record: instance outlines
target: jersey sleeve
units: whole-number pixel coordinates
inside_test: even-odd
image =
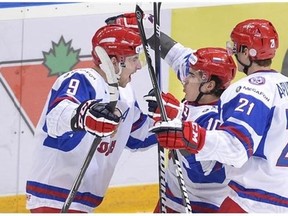
[[[269,98],[272,98],[273,91],[271,91],[272,87],[268,85],[264,85],[256,84],[251,81],[253,77],[249,76],[227,88],[221,97],[220,104],[220,117],[222,122],[217,131],[207,131],[206,138],[206,142],[202,151],[197,156],[198,160],[209,157],[218,161],[237,167],[241,167],[257,150],[261,150],[261,142],[262,138],[267,132],[269,124],[273,114],[273,109],[271,106],[271,99],[269,102]],[[210,156],[207,150],[211,151]],[[216,152],[211,155],[211,154],[214,150]]]
[[[61,101],[47,114],[46,121],[47,131],[49,135],[50,136],[54,138],[55,138],[62,135],[66,132],[71,130],[71,125],[70,123],[74,113],[78,106],[79,105],[67,99],[65,99]]]
[[[192,170],[187,172],[187,174],[190,180],[195,183],[215,183],[215,182],[219,183],[223,183],[226,177],[224,166],[220,163],[214,160],[210,160],[204,161],[205,160],[197,161],[195,155],[190,153],[184,156],[187,162],[183,164],[186,170]],[[219,127],[220,123],[219,119],[218,110],[216,105],[210,105],[194,106],[186,105],[189,111],[187,112],[185,117],[189,120],[195,121],[199,125],[207,130],[214,130]]]
[[[48,102],[47,109],[46,123],[43,129],[52,137],[62,136],[66,132],[71,131],[70,121],[73,113],[80,103],[91,99],[95,99],[99,101],[99,102],[103,101],[103,97],[106,88],[103,85],[100,77],[96,75],[95,76],[96,72],[91,69],[84,69],[76,71],[72,71],[59,77],[53,86],[50,93],[50,97]]]
[[[152,125],[154,122],[150,117],[142,112],[138,105],[137,101],[135,101],[134,111],[135,115],[134,122],[132,126],[129,138],[126,146],[132,150],[147,148],[152,146],[153,145],[157,144],[157,139],[154,133],[149,133],[149,129]]]

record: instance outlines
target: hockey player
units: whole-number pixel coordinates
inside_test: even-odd
[[[288,213],[288,174],[287,170],[288,132],[287,122],[288,98],[287,90],[288,78],[279,73],[271,68],[271,63],[279,44],[277,31],[270,21],[262,19],[248,19],[236,25],[231,33],[231,42],[228,47],[237,59],[238,70],[248,75],[228,87],[221,96],[219,105],[220,125],[216,130],[207,130],[194,121],[185,121],[173,120],[166,122],[158,122],[152,130],[157,134],[158,140],[163,147],[170,149],[179,149],[194,154],[196,159],[202,161],[213,160],[230,165],[228,173],[230,180],[229,184],[230,192],[220,208],[220,212],[238,213],[242,212],[257,213]]]
[[[139,57],[139,51],[142,45],[139,34],[133,30],[119,25],[102,26],[97,31],[92,39],[92,55],[95,62],[95,68],[76,69],[60,76],[53,85],[48,97],[35,133],[35,147],[34,162],[31,173],[27,181],[26,191],[27,199],[26,207],[33,213],[55,213],[60,211],[80,170],[81,166],[96,135],[102,138],[87,170],[77,193],[70,207],[69,212],[92,212],[103,200],[118,160],[125,147],[133,149],[144,148],[156,143],[155,135],[148,132],[151,120],[141,112],[130,84],[132,74],[141,68]],[[99,57],[95,51],[95,46],[101,46],[108,54],[118,76],[119,82],[119,92],[120,96],[116,107],[118,112],[113,112],[108,104],[110,100],[108,85],[105,81],[106,77]]]
[[[219,119],[217,105],[220,96],[228,86],[235,75],[236,71],[236,66],[231,56],[228,55],[226,50],[222,48],[201,48],[194,52],[178,43],[177,42],[169,51],[165,57],[166,62],[177,72],[177,76],[183,81],[185,96],[184,108],[180,119],[183,121],[194,121],[208,130],[214,130],[219,124]],[[227,185],[229,181],[226,177],[225,168],[222,164],[216,161],[203,161],[199,162],[195,159],[195,155],[190,153],[180,151],[176,151],[179,159],[182,165],[183,175],[193,212],[196,213],[214,213],[218,212],[220,205],[227,196],[228,192],[228,187]],[[176,173],[177,169],[171,158],[169,161],[166,172],[166,204],[168,212],[186,212],[182,204],[182,196]],[[178,105],[178,111],[182,107],[178,101],[170,94],[161,94],[166,103],[173,104],[174,108],[166,106],[166,111],[170,119],[177,118],[179,112],[175,116]],[[150,115],[154,116],[156,122],[159,118],[159,111],[152,94],[146,97],[149,105]],[[186,60],[190,58],[198,59],[193,64]],[[163,32],[160,40],[168,46],[167,40],[163,40]],[[157,206],[154,211],[159,213],[159,206]]]
[[[173,69],[179,79],[183,84],[185,95],[185,101],[182,105],[173,95],[162,93],[166,111],[168,118],[173,119],[178,117],[184,121],[194,121],[208,130],[215,129],[219,124],[217,105],[220,96],[230,83],[235,76],[236,70],[236,66],[231,56],[228,55],[226,50],[222,48],[204,48],[196,50],[192,50],[184,47],[161,31],[161,56]],[[220,163],[216,161],[205,161],[199,162],[195,160],[195,155],[187,152],[183,155],[177,150],[179,160],[182,165],[183,175],[193,212],[196,213],[208,213],[217,212],[221,204],[228,195],[228,178],[227,180],[224,166]],[[181,192],[176,173],[176,167],[170,156],[166,172],[166,208],[168,213],[185,212],[185,208],[182,204],[182,199]],[[131,13],[125,14],[107,19],[111,23],[116,23],[135,28],[137,27],[135,15]],[[153,90],[145,98],[148,103],[150,115],[156,121],[160,121],[160,116]],[[144,21],[149,40],[148,41],[152,48],[154,48],[154,42],[151,33],[153,33],[153,19],[145,14]],[[153,212],[160,212],[159,204]],[[148,22],[152,22],[150,26]]]

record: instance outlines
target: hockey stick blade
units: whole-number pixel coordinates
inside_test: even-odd
[[[101,63],[101,67],[103,71],[104,71],[106,75],[106,79],[109,86],[110,99],[110,103],[113,102],[117,101],[119,97],[118,84],[118,82],[114,67],[112,63],[110,58],[104,49],[100,46],[96,46],[95,49],[95,51],[100,59]]]

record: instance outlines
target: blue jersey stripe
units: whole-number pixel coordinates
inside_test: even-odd
[[[65,202],[66,198],[67,198],[70,191],[70,190],[65,189],[53,186],[47,185],[32,181],[27,181],[27,184],[26,189],[27,193],[31,194],[35,196],[47,199],[56,200],[63,202]],[[77,192],[73,201],[93,208],[97,206],[102,202],[103,198],[104,197],[99,197],[87,192],[83,193]]]
[[[279,206],[288,207],[288,198],[283,197],[279,195],[262,190],[258,189],[248,189],[238,184],[234,181],[230,181],[229,185],[240,197],[250,199],[255,201],[262,202],[270,204],[278,205]]]

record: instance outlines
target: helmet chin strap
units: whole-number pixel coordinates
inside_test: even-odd
[[[198,104],[199,101],[204,94],[201,90],[201,87],[206,83],[202,82],[199,87],[199,93],[195,101],[192,101]]]
[[[237,54],[235,54],[236,59],[239,63],[240,64],[244,67],[243,70],[243,71],[247,76],[248,72],[248,70],[251,66],[252,64],[252,60],[249,56],[250,64],[249,65],[245,65],[244,63],[240,61]]]
[[[198,104],[199,101],[203,95],[208,95],[212,94],[216,91],[215,87],[209,92],[205,93],[201,91],[201,88],[205,83],[210,82],[208,81],[206,82],[202,82],[199,87],[199,93],[195,101],[192,101]]]

